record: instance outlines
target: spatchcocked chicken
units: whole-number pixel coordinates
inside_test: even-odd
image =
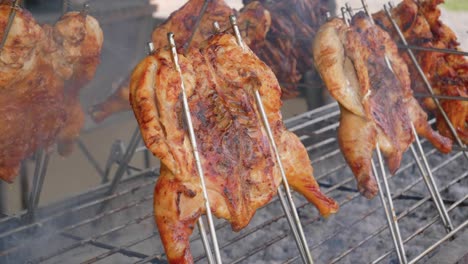
[[[198,49],[192,48],[186,55],[178,54],[199,149],[212,212],[218,217],[228,220],[234,230],[239,230],[247,225],[257,209],[267,203],[276,193],[282,180],[255,101],[254,92],[257,88],[261,95],[288,180],[290,185],[315,205],[324,217],[338,211],[337,203],[323,194],[313,176],[313,171],[305,148],[294,134],[286,130],[281,119],[281,89],[272,71],[247,48],[243,50],[231,34],[221,33],[213,36]],[[192,263],[192,258],[189,247],[189,239],[196,221],[205,211],[203,197],[190,142],[185,126],[181,99],[181,79],[176,71],[169,51],[162,49],[141,62],[134,71],[131,78],[130,91],[131,104],[140,127],[146,145],[162,162],[161,173],[155,188],[154,205],[156,222],[170,263]]]
[[[59,145],[59,152],[63,155],[70,153],[73,144],[83,126],[84,116],[78,97],[79,90],[93,77],[98,64],[103,40],[103,35],[98,23],[93,17],[79,12],[70,12],[66,14],[53,26],[47,25],[42,26],[38,25],[30,13],[22,8],[18,8],[4,47],[0,52],[0,178],[11,183],[17,174],[21,161],[33,153],[39,148],[47,148],[57,141]],[[10,1],[2,1],[0,5],[0,37],[5,34],[7,21],[12,7]]]
[[[378,190],[371,168],[372,153],[377,144],[386,158],[389,169],[392,174],[399,168],[402,156],[414,139],[411,127],[412,122],[418,134],[427,138],[436,148],[445,153],[451,151],[451,141],[432,130],[427,121],[427,116],[413,96],[407,65],[399,55],[396,45],[385,31],[372,24],[365,13],[359,12],[353,18],[349,27],[340,19],[333,19],[322,26],[318,33],[313,46],[313,52],[316,65],[332,96],[340,103],[341,115],[338,137],[340,147],[345,158],[357,179],[359,191],[368,198],[374,197]]]
[[[437,48],[458,50],[460,45],[454,32],[440,20],[441,11],[438,5],[444,2],[440,0],[432,1],[421,1],[405,0],[395,7],[391,12],[407,41],[411,45],[429,48]],[[430,83],[436,95],[443,95],[468,98],[468,60],[462,55],[439,52],[423,51],[413,51],[426,77]],[[442,107],[447,114],[458,135],[464,143],[468,144],[468,101],[458,100],[440,100]],[[408,65],[412,78],[412,87],[415,92],[429,94],[424,82],[406,51],[402,49],[401,53],[403,58]],[[438,131],[443,135],[453,139],[454,137],[432,98],[427,97],[422,102],[425,107],[436,114]],[[400,39],[384,11],[380,11],[373,16],[377,24],[390,33],[396,39]]]

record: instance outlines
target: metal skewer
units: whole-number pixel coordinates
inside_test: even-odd
[[[407,259],[403,242],[399,228],[398,221],[393,204],[392,196],[389,188],[388,183],[381,152],[377,142],[376,149],[381,174],[378,172],[373,160],[371,160],[371,164],[376,180],[379,190],[379,195],[385,212],[386,218],[395,248],[398,258],[400,263],[407,263]],[[381,181],[385,184],[383,189],[381,185]]]
[[[397,44],[398,48],[404,49],[408,49],[421,51],[434,52],[446,53],[451,54],[464,56],[468,56],[468,52],[451,49],[438,48],[432,47],[426,47],[410,45],[398,45]]]
[[[423,80],[427,89],[431,95],[436,105],[443,117],[445,121],[456,141],[460,147],[465,148],[465,145],[464,145],[445,111],[442,107],[439,100],[435,96],[432,86],[428,80],[417,60],[412,50],[408,49],[407,51],[417,70],[419,74]],[[384,5],[384,9],[386,14],[401,40],[405,46],[408,46],[408,43],[402,32],[397,24],[393,18],[388,6],[389,5]],[[468,158],[468,153],[465,151],[463,151],[463,154],[467,160]]]
[[[200,158],[195,133],[193,126],[190,110],[189,106],[184,82],[182,72],[178,60],[178,56],[176,48],[176,44],[174,39],[174,35],[171,31],[168,35],[168,39],[171,50],[173,62],[176,70],[179,75],[181,82],[181,91],[183,107],[187,126],[193,153],[196,164],[197,171],[199,176],[202,189],[203,195],[205,202],[206,214],[207,218],[213,245],[214,247],[214,252],[216,263],[222,263],[221,258],[220,251],[216,235],[215,227],[211,210],[209,199],[205,182],[203,169]],[[212,253],[208,250],[207,255],[209,255]]]
[[[34,221],[36,214],[36,209],[39,203],[41,193],[50,158],[50,154],[45,151],[44,149],[40,149],[36,154],[35,168],[34,172],[33,181],[33,185],[30,194],[28,198],[26,218],[27,221]]]
[[[415,137],[416,145],[423,162],[423,165],[421,164],[413,144],[410,145],[411,151],[422,176],[427,187],[433,200],[444,225],[448,234],[450,232],[454,229],[449,215],[445,207],[445,205],[439,192],[433,176],[432,171],[425,156],[425,154],[413,123],[411,123],[411,128],[413,133]]]
[[[451,221],[436,185],[432,174],[431,169],[425,157],[425,154],[423,150],[416,130],[413,123],[411,123],[412,132],[416,142],[417,148],[421,157],[423,164],[420,163],[420,159],[412,143],[410,146],[413,156],[418,166],[419,170],[432,197],[436,207],[439,213],[447,232],[449,232],[454,229]],[[373,25],[375,25],[375,21],[373,20],[372,16],[369,11],[367,5],[366,0],[361,0],[364,9],[370,20]],[[389,59],[387,55],[385,55],[385,61],[389,69],[395,74],[393,68]]]
[[[266,112],[264,108],[261,96],[257,88],[255,91],[255,97],[258,108],[267,133],[270,144],[271,145],[275,155],[276,161],[279,167],[282,178],[283,187],[285,188],[286,195],[286,199],[282,189],[278,187],[278,195],[295,238],[295,240],[301,254],[304,263],[314,263],[308,245],[296,208],[286,176],[279,152],[268,120]],[[236,17],[233,15],[229,17],[238,45],[245,51],[245,45],[242,40]]]
[[[20,7],[19,5],[21,1],[19,0],[15,0],[12,4],[9,15],[7,23],[2,39],[0,43],[0,53],[1,53],[8,38],[9,33],[15,17],[16,15],[17,8],[21,8]]]

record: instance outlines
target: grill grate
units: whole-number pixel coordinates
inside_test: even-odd
[[[58,204],[38,209],[35,223],[24,224],[24,214],[2,220],[0,224],[0,263],[61,263],[65,261],[69,263],[81,262],[90,263],[164,263],[164,254],[152,216],[152,193],[156,175],[151,169],[141,172],[135,172],[120,183],[113,195],[106,196],[110,183]],[[320,218],[314,207],[298,195],[294,194],[297,207],[314,260],[318,263],[330,262],[337,263],[385,261],[397,260],[380,203],[377,199],[369,201],[359,195],[355,188],[355,181],[338,148],[335,130],[338,125],[339,111],[336,104],[331,104],[286,121],[287,127],[299,135],[309,152],[316,176],[324,191],[341,203],[341,212],[327,220]],[[216,232],[220,240],[221,255],[225,263],[300,263],[300,257],[279,201],[276,197],[267,205],[258,211],[248,227],[238,233],[232,232],[228,223],[222,220],[215,219]],[[405,154],[402,165],[396,176],[388,178],[408,259],[413,259],[445,238],[447,234],[410,154]],[[467,204],[468,165],[460,151],[444,156],[440,154],[427,142],[423,140],[423,145],[444,201],[456,231],[464,229],[468,218]],[[199,235],[195,233],[190,241],[195,260],[199,263],[206,263],[204,250]]]
[[[375,169],[381,171],[386,192],[387,198],[381,196],[385,208],[385,199],[390,206],[385,219],[380,202],[366,200],[357,193],[353,177],[338,149],[335,130],[338,126],[339,112],[335,103],[285,121],[288,128],[298,134],[307,148],[316,172],[316,178],[326,193],[340,202],[341,212],[325,222],[304,198],[294,195],[297,211],[301,218],[312,255],[319,262],[335,263],[396,261],[413,263],[430,256],[430,252],[468,226],[467,197],[467,185],[468,167],[464,157],[466,148],[460,141],[460,150],[444,157],[423,140],[420,152],[435,167],[425,166],[436,178],[442,195],[439,200],[436,183],[426,182],[433,196],[428,194],[418,170],[425,174],[413,146],[411,151],[417,162],[406,153],[397,177],[387,178],[381,157]],[[136,148],[141,151],[144,147],[137,148],[141,140],[136,129],[122,158],[113,182],[58,204],[36,210],[41,183],[35,184],[37,194],[31,196],[29,211],[0,221],[0,261],[7,263],[60,263],[64,262],[105,263],[165,263],[163,250],[152,219],[152,190],[157,175],[151,170],[129,166]],[[215,221],[216,235],[222,238],[220,246],[224,261],[228,263],[276,262],[281,263],[299,263],[301,258],[278,198],[274,198],[267,206],[259,210],[247,228],[236,234],[231,231],[227,222],[220,220]],[[192,252],[197,262],[202,263],[207,261],[203,244],[199,234],[194,234],[191,240]],[[37,170],[41,177],[35,177],[40,183],[44,176],[39,165]],[[132,175],[119,184],[121,178],[130,171]],[[352,8],[348,5],[341,11],[352,13]],[[388,232],[392,235],[393,241],[388,239]],[[398,250],[394,253],[392,241]]]

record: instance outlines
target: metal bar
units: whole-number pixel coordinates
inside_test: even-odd
[[[176,44],[174,39],[174,35],[171,31],[168,35],[168,41],[171,48],[172,57],[174,65],[176,70],[179,75],[181,82],[181,91],[183,107],[190,140],[192,146],[192,150],[196,165],[197,170],[201,185],[205,204],[206,214],[208,220],[208,224],[213,245],[215,258],[217,263],[222,263],[214,224],[209,199],[205,182],[203,169],[200,158],[195,134],[194,130],[189,106],[184,82],[182,72],[178,60],[178,56],[176,48]],[[206,252],[207,255],[212,253],[210,252]],[[208,245],[204,247],[207,248]]]
[[[101,180],[104,180],[105,176],[105,174],[103,170],[97,161],[94,157],[89,151],[85,144],[81,139],[82,138],[78,138],[76,141],[79,148],[82,152],[86,158],[91,164],[101,177]]]
[[[431,226],[435,223],[441,219],[439,215],[435,215],[430,222],[426,224],[422,227],[417,230],[413,233],[407,238],[402,242],[407,243],[418,235],[420,234]],[[466,195],[461,199],[460,199],[454,203],[448,208],[448,212],[452,211],[454,209],[468,199],[468,195]],[[380,262],[383,260],[393,252],[389,251],[388,251],[377,259],[372,262],[372,264],[375,264]]]
[[[334,259],[331,263],[335,263],[337,262],[364,244],[368,241],[384,231],[386,229],[386,225],[382,225],[380,228],[358,243],[351,248],[347,250]],[[423,204],[430,199],[430,196],[426,196],[423,200],[421,200],[411,207],[405,210],[399,215],[397,219],[400,220],[411,212],[418,208]],[[459,181],[467,177],[468,173],[467,173],[457,178],[448,184],[443,187],[442,190],[448,189],[451,186],[455,184]],[[450,162],[457,158],[462,154],[458,154],[448,161],[444,161],[442,165],[435,168],[434,167],[434,171],[438,170],[442,168]],[[420,178],[409,186],[405,188],[403,193],[409,190],[413,187],[418,183],[422,181],[422,178]]]
[[[282,178],[282,182],[286,195],[286,200],[284,194],[281,188],[278,188],[278,194],[290,226],[294,235],[296,243],[303,259],[304,263],[313,263],[312,257],[308,245],[296,208],[287,179],[285,172],[273,133],[271,129],[267,115],[263,105],[262,99],[258,89],[255,89],[255,98],[258,109],[268,136],[269,141],[275,155],[276,162],[279,168]],[[236,16],[232,15],[229,18],[238,44],[245,52],[245,48],[237,23]]]
[[[122,246],[111,248],[107,251],[84,262],[81,264],[91,264],[99,261],[114,254],[121,252],[122,250],[126,250],[131,247],[141,243],[152,238],[156,236],[156,234],[152,234],[142,239],[138,239],[134,241],[132,241]],[[145,256],[141,258],[146,258],[149,256],[143,255]]]
[[[414,97],[419,98],[425,98],[429,97],[434,98],[448,100],[449,100],[468,101],[468,97],[456,96],[437,95],[435,95],[421,93],[413,93]]]
[[[285,215],[281,215],[266,222],[261,225],[254,228],[233,239],[226,244],[221,247],[223,248],[232,244],[241,239],[275,222],[286,216]],[[354,177],[350,177],[328,189],[324,193],[329,196],[334,190],[338,190],[342,186],[354,179]],[[247,254],[239,259],[236,259],[236,262],[247,259],[250,256],[266,248],[268,246],[262,245]],[[417,184],[423,180],[420,177],[418,180],[408,186],[397,194],[395,194],[395,198],[401,195],[406,192],[412,188]],[[358,193],[357,193],[351,197],[346,198],[340,203],[340,207],[342,207],[346,204],[362,196]],[[414,161],[404,166],[396,173],[397,175],[401,173],[406,170],[410,169],[414,165]],[[305,225],[311,224],[320,219],[320,217],[317,217],[309,221],[307,221]],[[448,164],[448,162],[444,162],[439,166],[433,169],[436,171]],[[310,203],[306,202],[297,207],[297,209],[301,209]],[[333,172],[328,171],[328,172],[321,176],[322,177],[327,176]],[[434,148],[428,155],[431,155],[437,152]],[[285,233],[282,238],[285,238],[291,234]],[[310,250],[317,248],[315,244]],[[269,245],[274,244],[270,242],[266,243]],[[295,260],[300,257],[296,257]]]
[[[447,115],[445,111],[442,107],[438,99],[434,97],[432,97],[448,126],[451,132],[459,146],[465,149],[465,146],[461,140]],[[407,51],[419,74],[423,80],[427,89],[432,96],[434,93],[432,86],[428,80],[411,49],[408,49]],[[396,31],[404,45],[408,46],[408,43],[402,32],[397,24],[393,18],[391,13],[387,5],[385,3],[384,9],[392,25]],[[463,154],[467,160],[468,158],[468,153],[463,150]]]
[[[191,34],[188,40],[184,45],[184,55],[186,55],[189,49],[195,35],[198,30],[200,23],[203,17],[206,12],[209,2],[213,1],[211,0],[204,0],[203,4],[201,8],[200,12],[197,17],[195,23],[194,27],[192,29]]]
[[[143,221],[149,219],[153,219],[154,216],[152,212],[140,217],[132,220],[126,223],[119,226],[113,228],[97,235],[59,249],[51,254],[34,259],[31,263],[43,262],[44,261],[83,245],[89,242],[106,236],[135,224],[141,223]],[[67,227],[61,230],[53,231],[49,233],[41,239],[49,238],[55,235],[61,235],[65,232],[67,232],[85,225],[90,224],[108,215],[123,211],[146,202],[151,202],[153,199],[153,195],[151,194],[137,201],[128,204],[123,207],[104,212],[97,215],[79,223]],[[23,244],[2,252],[1,251],[0,256],[4,256],[16,251],[25,246],[25,244]]]
[[[61,234],[61,235],[67,238],[72,239],[78,241],[85,241],[90,245],[104,249],[111,250],[117,250],[117,252],[123,255],[130,257],[143,258],[147,257],[148,256],[141,253],[118,247],[105,243],[94,240],[91,240],[87,241],[83,238],[72,234],[66,233]]]
[[[137,126],[134,131],[131,138],[130,142],[115,174],[111,184],[107,195],[112,195],[115,191],[117,188],[119,183],[125,172],[127,168],[127,165],[133,157],[136,148],[141,140],[139,127]]]
[[[49,222],[61,216],[65,216],[67,214],[77,213],[85,209],[93,206],[97,206],[104,202],[107,202],[113,199],[115,199],[127,194],[131,194],[137,191],[141,191],[142,188],[147,187],[152,187],[154,180],[149,183],[145,183],[115,194],[98,199],[94,200],[90,203],[78,206],[73,208],[69,210],[64,210],[59,213],[31,224],[27,225],[11,230],[0,235],[0,240],[3,240],[10,236],[14,235],[19,232],[23,231],[24,232],[29,231],[33,228],[38,228],[44,226]],[[97,216],[93,217],[94,221],[100,220],[102,218],[109,215],[120,212],[127,209],[140,203],[131,203],[130,206],[126,205],[122,207],[114,209],[105,213],[98,214]],[[88,218],[85,220],[68,227],[58,231],[58,233],[76,228],[85,225],[90,222]],[[4,256],[4,253],[0,251],[0,256]],[[151,200],[151,196],[149,196],[148,201]]]
[[[212,252],[210,244],[208,239],[206,230],[204,226],[203,219],[200,217],[197,221],[197,223],[199,230],[200,237],[202,241],[202,243],[206,253],[205,256],[207,257],[208,261],[209,264],[215,263],[215,261],[212,254],[210,253]]]
[[[408,49],[420,51],[435,52],[451,54],[455,55],[468,56],[468,52],[466,52],[458,50],[441,48],[430,47],[426,47],[410,45],[405,45],[397,44],[398,48],[403,49]]]
[[[4,46],[5,45],[8,38],[9,33],[11,29],[12,24],[13,24],[16,13],[17,8],[20,8],[19,3],[20,5],[20,0],[15,0],[12,4],[8,19],[7,23],[2,39],[0,43],[0,55],[3,50]]]
[[[40,149],[36,154],[36,158],[34,174],[33,179],[33,184],[28,201],[26,217],[27,221],[33,221],[35,217],[36,210],[39,200],[42,189],[43,183],[47,169],[50,156],[44,149]]]
[[[468,220],[465,220],[462,224],[452,231],[445,236],[427,249],[411,261],[410,264],[416,263],[429,253],[431,252],[438,247],[443,243],[452,237],[458,232],[468,226]]]
[[[417,133],[413,123],[411,123],[411,127],[413,134],[415,138],[416,144],[419,154],[422,159],[424,167],[422,166],[413,144],[410,145],[411,151],[420,171],[422,176],[431,195],[445,227],[447,232],[448,233],[453,230],[453,226],[450,217],[447,212],[443,201],[436,184],[429,165]]]
[[[391,234],[395,249],[400,263],[407,263],[405,253],[404,246],[403,248],[399,242],[397,233],[400,232],[396,230],[397,222],[395,226],[396,219],[395,214],[391,198],[391,194],[388,188],[388,184],[385,185],[385,189],[383,189],[381,185],[381,181],[386,180],[386,177],[383,164],[379,158],[380,167],[382,171],[382,177],[378,172],[375,165],[373,159],[371,162],[374,175],[376,177],[376,181],[378,185],[379,190],[379,194],[384,210],[389,230]]]

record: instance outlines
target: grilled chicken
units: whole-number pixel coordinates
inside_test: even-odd
[[[47,149],[58,140],[60,154],[69,154],[71,145],[78,135],[83,123],[84,115],[78,100],[79,89],[92,78],[99,62],[99,57],[103,39],[102,31],[94,18],[75,12],[66,13],[54,26],[49,25],[39,26],[34,20],[31,14],[25,10],[17,7],[17,12],[4,48],[0,54],[0,116],[5,117],[0,119],[0,178],[11,183],[17,174],[20,162],[40,148]],[[0,6],[0,25],[5,27],[11,8],[11,4],[4,0]]]
[[[454,32],[440,20],[441,11],[437,6],[444,1],[439,0],[435,1],[420,1],[417,3],[411,0],[405,0],[392,10],[392,15],[403,32],[410,45],[420,46],[430,48],[459,49],[459,44],[457,38]],[[435,94],[462,97],[468,97],[468,61],[461,55],[448,54],[439,52],[413,51],[422,69],[434,90]],[[468,144],[468,102],[460,100],[440,100],[442,106],[463,142]],[[416,68],[404,49],[401,54],[409,66],[410,73],[413,78],[412,87],[414,91],[421,93],[428,93],[425,85]],[[435,113],[437,118],[437,129],[445,136],[454,138],[441,114],[437,108],[434,101],[430,98],[426,98],[422,102],[424,106]],[[374,15],[376,22],[383,28],[393,35],[395,39],[400,39],[383,11]]]
[[[78,136],[84,124],[84,114],[79,99],[79,92],[83,86],[93,79],[95,73],[100,62],[100,54],[103,42],[103,33],[96,19],[88,15],[84,15],[79,12],[68,12],[55,24],[53,32],[54,39],[57,44],[57,50],[48,55],[52,57],[54,66],[61,78],[65,79],[66,83],[64,91],[67,114],[67,120],[59,135],[58,139],[59,153],[66,156],[72,152],[74,143]]]
[[[231,8],[222,0],[218,0],[208,1],[206,9],[200,20],[197,30],[194,30],[205,0],[190,0],[184,6],[172,13],[168,19],[162,24],[154,29],[152,35],[152,39],[155,49],[159,49],[167,46],[167,33],[172,32],[175,34],[175,40],[185,52],[189,47],[197,47],[214,33],[214,28],[213,23],[218,21],[221,32],[230,28],[229,16],[236,14],[243,38],[250,47],[255,47],[263,42],[270,27],[271,21],[270,14],[260,3],[255,1],[247,5],[239,12]],[[91,115],[96,122],[100,122],[115,113],[130,110],[130,106],[128,98],[128,82],[123,82],[114,91],[110,97],[92,107],[90,110]]]
[[[363,12],[359,12],[353,17],[351,27],[347,27],[341,19],[333,19],[322,26],[317,35],[313,48],[314,58],[318,69],[331,94],[341,104],[341,118],[338,134],[341,150],[357,179],[360,192],[368,198],[373,198],[378,191],[370,164],[373,149],[378,145],[386,158],[390,172],[394,174],[399,167],[402,156],[414,139],[411,128],[411,122],[415,126],[417,133],[425,137],[443,153],[451,152],[451,141],[441,136],[432,130],[427,121],[427,116],[412,95],[411,84],[406,64],[398,54],[396,45],[387,33],[378,27],[373,25]]]
[[[323,194],[313,176],[313,170],[304,147],[294,134],[286,130],[281,120],[281,89],[272,71],[247,48],[244,52],[231,34],[220,33],[212,37],[199,49],[191,49],[186,56],[180,53],[179,58],[199,149],[212,212],[218,217],[228,220],[236,232],[246,226],[257,209],[267,203],[276,193],[282,179],[255,103],[254,90],[259,89],[267,114],[290,185],[315,205],[324,217],[338,211],[337,203]],[[154,206],[156,222],[170,263],[192,263],[192,258],[189,247],[189,239],[196,221],[205,211],[202,193],[190,142],[185,126],[180,98],[181,90],[181,80],[174,67],[169,51],[163,49],[141,61],[133,72],[130,85],[131,104],[146,145],[161,161],[162,165],[159,178],[155,188]]]
[[[310,55],[309,48],[311,46],[316,33],[322,22],[320,18],[324,15],[328,7],[330,1],[322,0],[300,0],[278,1],[270,1],[262,0],[260,1],[271,14],[272,19],[271,28],[268,33],[264,42],[260,45],[255,47],[251,47],[255,53],[271,68],[280,82],[283,92],[283,98],[291,98],[296,97],[299,93],[297,87],[302,77],[306,72],[311,71],[312,86],[322,87],[323,84],[313,66],[313,60]],[[244,3],[249,2],[253,1],[244,1]]]

